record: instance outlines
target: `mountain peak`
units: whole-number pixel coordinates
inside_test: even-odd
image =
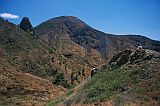
[[[54,18],[60,18],[73,19],[79,19],[75,16],[59,16]]]
[[[24,31],[29,32],[33,32],[33,27],[28,17],[24,17],[20,23],[20,29],[21,27]]]
[[[78,18],[74,16],[58,16],[60,17],[56,17],[48,20],[48,22],[56,24],[64,24],[70,26],[71,25],[75,27],[87,27],[88,25],[84,22],[82,21]]]

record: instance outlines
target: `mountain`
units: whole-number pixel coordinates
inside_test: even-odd
[[[130,86],[129,84],[130,82],[134,90],[141,89],[141,85],[143,90],[145,87],[150,90],[157,86],[156,83],[158,80],[159,71],[156,65],[159,64],[158,60],[155,61],[154,58],[152,61],[148,60],[138,59],[137,58],[141,58],[141,53],[136,55],[137,62],[138,61],[142,61],[142,63],[134,64],[131,65],[128,63],[131,53],[132,55],[139,45],[142,45],[143,48],[155,51],[160,52],[160,41],[152,40],[144,36],[138,35],[116,35],[104,33],[93,28],[88,25],[84,22],[77,18],[72,16],[63,16],[59,17],[53,18],[42,23],[34,28],[40,39],[47,43],[50,47],[63,54],[70,53],[76,57],[70,56],[70,60],[73,60],[75,64],[81,59],[88,60],[90,68],[97,68],[99,73],[102,70],[107,71],[98,74],[90,80],[79,82],[82,84],[76,86],[74,90],[71,89],[66,95],[69,93],[72,96],[66,97],[62,97],[63,103],[60,103],[60,105],[67,105],[81,103],[76,105],[81,105],[85,103],[89,104],[95,102],[101,102],[107,100],[108,97],[114,96],[114,94],[120,94],[123,92],[129,92],[128,88],[124,87],[126,82],[126,86]],[[113,59],[115,53],[122,51],[124,53],[126,49],[130,50],[129,54],[124,54],[120,57],[114,61],[118,61],[117,64],[113,62],[112,64],[115,64],[119,66],[114,66],[118,69],[111,68],[111,72],[107,70],[110,70],[103,64],[107,63],[108,68],[109,61]],[[152,86],[147,88],[146,85],[143,85],[143,78],[139,80],[139,76],[146,76],[145,72],[149,72],[152,77],[154,81]],[[151,96],[148,91],[143,91],[148,94],[144,95],[149,97],[149,103],[152,103],[153,100],[157,105],[157,100],[151,98],[157,98],[158,93],[156,89],[153,95],[156,97]],[[146,67],[147,71],[153,69],[156,73],[148,71],[143,72],[143,68]],[[87,79],[91,75],[92,71],[90,70],[88,75],[87,73]],[[144,94],[138,94],[137,91],[133,92],[141,97]],[[151,64],[152,63],[149,62],[155,62],[153,66],[145,66]],[[137,79],[139,85],[135,85],[134,82]],[[144,81],[148,84],[150,84],[149,80]],[[141,73],[137,73],[136,72],[139,68],[140,72]],[[75,49],[80,51],[75,53]],[[137,74],[130,74],[130,72],[136,73]],[[78,71],[73,69],[75,73]],[[127,75],[122,75],[127,72]],[[99,58],[102,62],[100,64]],[[99,67],[105,67],[102,69]],[[134,101],[140,101],[138,99]],[[149,54],[147,52],[145,55]],[[112,103],[119,102],[117,101]],[[72,73],[70,74],[72,77]],[[136,79],[134,80],[134,76]],[[136,103],[139,104],[140,102]],[[137,98],[139,97],[134,97]],[[128,102],[131,103],[133,102]]]
[[[0,96],[0,105],[22,105],[29,104],[27,105],[36,104],[42,105],[47,101],[53,99],[58,96],[63,94],[71,85],[75,85],[81,82],[90,75],[92,64],[97,64],[91,59],[84,56],[85,52],[84,48],[80,46],[73,42],[63,42],[67,44],[67,47],[64,52],[63,49],[55,48],[47,44],[36,36],[35,33],[32,33],[34,30],[29,19],[25,17],[22,20],[20,25],[16,25],[5,20],[0,18],[0,64],[0,79],[1,83]],[[100,55],[95,53],[96,54],[89,54],[94,56],[95,60],[99,61],[98,65],[104,62],[100,59]]]
[[[100,54],[103,59],[110,58],[114,51],[115,52],[116,52],[122,49],[129,48],[133,48],[131,49],[138,47],[140,44],[145,47],[144,48],[153,50],[160,51],[160,41],[155,41],[145,37],[138,35],[122,35],[124,36],[117,35],[119,36],[104,33],[93,28],[88,25],[79,19],[75,17],[71,16],[60,16],[62,17],[58,17],[50,19],[37,26],[35,29],[37,32],[40,38],[52,46],[57,46],[54,44],[60,43],[60,40],[64,39],[66,41],[70,41],[75,43],[83,47],[87,53],[91,51],[92,50],[94,50]]]
[[[116,35],[104,33],[91,27],[84,22],[77,18],[72,16],[62,16],[47,20],[34,28],[33,27],[28,17],[24,17],[19,25],[16,25],[1,18],[0,19],[0,90],[0,105],[42,105],[49,101],[54,99],[56,102],[67,103],[71,101],[71,105],[76,100],[72,100],[75,95],[82,94],[80,99],[74,98],[78,100],[77,103],[88,103],[97,102],[97,100],[103,101],[108,100],[108,97],[113,96],[112,94],[119,94],[128,90],[130,86],[129,84],[136,88],[139,87],[133,82],[138,80],[138,84],[143,85],[142,81],[146,79],[142,78],[139,82],[139,76],[146,77],[146,73],[151,76],[151,80],[154,80],[151,89],[147,86],[143,86],[151,90],[155,87],[154,92],[146,95],[156,103],[159,93],[157,89],[159,85],[155,84],[160,81],[157,76],[159,75],[159,57],[158,57],[160,50],[160,41],[156,41],[139,35]],[[136,54],[137,46],[142,45],[145,51],[141,53]],[[96,68],[96,72],[97,74],[90,79],[90,77],[93,73],[93,68]],[[68,99],[64,96],[72,94]],[[150,84],[148,78],[145,84]],[[99,92],[103,94],[99,98]],[[140,73],[136,71],[140,68]],[[147,71],[143,72],[144,67]],[[124,72],[127,76],[123,76]],[[111,94],[107,92],[111,90]],[[134,64],[130,63],[131,60]],[[132,79],[136,77],[136,80]],[[149,93],[147,90],[145,93]],[[86,100],[80,100],[84,98]],[[87,86],[83,85],[87,84]],[[79,88],[83,87],[83,89]]]
[[[82,21],[75,17],[69,16],[64,16],[60,17],[57,17],[49,20],[39,25],[35,28],[37,32],[40,37],[51,45],[52,45],[52,41],[55,42],[57,41],[59,44],[59,40],[57,39],[63,39],[68,40],[71,42],[73,42],[81,46],[85,49],[87,53],[91,51],[92,49],[98,51],[98,53],[100,53],[102,57],[106,57],[106,51],[105,51],[107,43],[105,36],[104,36],[105,34],[92,28],[86,24]]]
[[[67,17],[61,16],[63,17],[59,17],[51,19],[41,24],[34,28],[39,38],[43,40],[45,42],[53,49],[58,53],[56,54],[60,54],[62,55],[64,59],[59,60],[62,61],[60,64],[55,61],[53,63],[53,64],[57,64],[61,69],[63,69],[67,79],[73,79],[71,78],[72,74],[73,74],[75,81],[72,81],[76,83],[82,81],[90,75],[91,68],[96,67],[98,67],[105,63],[105,60],[103,60],[101,54],[93,48],[95,48],[97,44],[95,43],[96,38],[97,38],[95,33],[92,35],[90,36],[84,35],[89,32],[86,32],[89,26],[83,22],[78,19],[79,18],[69,16]],[[79,44],[78,41],[83,39],[82,44]],[[56,56],[54,59],[55,60],[57,60]],[[73,35],[77,33],[78,35]],[[80,36],[80,38],[77,37]]]

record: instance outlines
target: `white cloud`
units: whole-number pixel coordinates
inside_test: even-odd
[[[2,13],[1,12],[0,17],[13,19],[18,19],[19,17],[20,16],[8,13]]]

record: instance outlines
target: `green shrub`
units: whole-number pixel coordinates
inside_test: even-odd
[[[70,86],[66,80],[64,78],[64,74],[59,70],[55,68],[49,68],[46,72],[46,76],[51,76],[52,78],[52,83],[57,85],[61,85],[66,88],[69,88]]]

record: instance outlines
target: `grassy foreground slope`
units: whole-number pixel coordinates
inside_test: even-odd
[[[130,105],[142,106],[141,105],[155,106],[160,104],[160,69],[160,53],[149,50],[145,50],[142,52],[136,51],[129,54],[127,54],[127,49],[126,51],[117,53],[107,65],[100,69],[98,73],[96,74],[91,78],[81,87],[76,92],[76,94],[68,99],[64,100],[62,104],[66,104],[83,105],[87,105],[89,106],[95,104],[93,105],[98,105],[107,106],[107,104],[119,106]]]

